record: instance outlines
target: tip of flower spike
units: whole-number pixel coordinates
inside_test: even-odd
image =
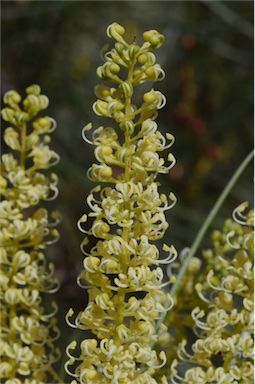
[[[26,88],[26,93],[29,94],[37,95],[38,96],[40,94],[41,90],[40,86],[36,84],[34,84]]]

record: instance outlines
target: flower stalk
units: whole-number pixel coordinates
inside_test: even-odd
[[[45,294],[52,293],[58,289],[58,282],[54,275],[54,268],[52,263],[48,264],[44,252],[47,246],[57,241],[59,235],[55,227],[59,221],[59,215],[56,211],[49,214],[45,208],[40,207],[41,202],[54,199],[57,195],[57,177],[54,172],[49,176],[44,172],[59,161],[59,156],[49,148],[50,134],[56,127],[56,123],[51,117],[38,115],[48,106],[48,98],[41,94],[39,85],[32,85],[26,89],[26,97],[22,100],[21,96],[15,91],[9,91],[4,96],[5,107],[1,112],[3,119],[11,125],[4,130],[4,140],[11,152],[2,155],[1,161],[0,191],[2,199],[0,206],[0,266],[1,333],[0,352],[1,356],[0,369],[0,378],[7,384],[41,384],[52,381],[52,366],[59,356],[59,351],[54,347],[54,342],[59,335],[59,331],[56,325],[55,313],[57,309],[56,304],[52,302],[52,309],[48,314],[44,308]]]
[[[88,290],[89,300],[87,307],[77,315],[74,321],[70,320],[74,313],[71,308],[67,315],[67,321],[71,327],[92,332],[92,337],[82,341],[79,348],[75,340],[66,348],[69,359],[66,365],[66,370],[74,379],[72,383],[92,384],[121,383],[145,384],[166,383],[165,376],[155,379],[156,372],[167,362],[164,351],[157,353],[151,346],[151,342],[157,340],[156,323],[162,314],[172,307],[171,295],[164,292],[163,287],[168,284],[163,282],[163,272],[159,265],[171,263],[178,256],[173,246],[164,245],[163,249],[168,255],[162,260],[155,242],[162,238],[168,226],[164,213],[175,204],[176,199],[172,192],[169,196],[170,204],[166,195],[157,192],[159,184],[156,180],[158,173],[168,173],[175,163],[174,156],[170,152],[167,163],[159,154],[172,146],[174,137],[168,133],[166,138],[160,133],[155,122],[159,109],[165,105],[165,96],[153,89],[145,93],[141,102],[137,101],[139,86],[146,82],[161,80],[165,75],[152,52],[163,44],[164,36],[154,30],[143,33],[144,43],[140,46],[134,42],[130,44],[124,39],[125,29],[117,23],[112,23],[107,30],[107,35],[115,40],[114,48],[105,54],[105,63],[97,69],[98,77],[109,83],[98,85],[95,90],[98,99],[92,107],[97,116],[113,119],[109,126],[101,126],[94,131],[90,140],[88,134],[92,127],[91,123],[84,127],[82,134],[85,141],[95,146],[95,156],[98,162],[89,169],[88,177],[99,184],[93,189],[86,200],[91,210],[88,216],[84,214],[78,223],[79,229],[86,235],[81,245],[81,249],[85,256],[84,267],[77,280],[79,285]],[[91,238],[96,238],[96,245],[91,245]],[[86,226],[88,219],[92,224],[91,229]]]

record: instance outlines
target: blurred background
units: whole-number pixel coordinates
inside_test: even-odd
[[[58,201],[48,204],[49,209],[57,208],[61,212],[63,219],[60,227],[61,241],[49,250],[49,256],[55,263],[61,286],[56,298],[60,307],[59,322],[63,337],[59,342],[62,349],[68,343],[72,332],[62,319],[71,305],[77,312],[86,306],[87,298],[86,293],[76,285],[76,278],[82,267],[83,256],[79,248],[82,237],[77,228],[76,223],[80,216],[87,211],[86,198],[93,185],[86,177],[86,172],[94,159],[92,149],[81,139],[81,128],[91,120],[96,127],[99,121],[92,112],[92,105],[95,100],[94,87],[99,81],[96,76],[96,69],[102,62],[102,47],[111,43],[105,32],[108,25],[114,21],[124,25],[131,40],[147,29],[157,29],[166,36],[166,43],[157,53],[158,61],[167,73],[163,83],[157,83],[155,87],[167,96],[167,105],[159,114],[158,123],[162,133],[171,132],[177,140],[172,150],[178,162],[169,175],[160,177],[162,191],[175,193],[179,202],[168,214],[169,229],[163,241],[174,244],[178,251],[190,245],[212,206],[235,170],[246,155],[251,151],[253,143],[253,1],[41,1],[2,1],[2,94],[11,88],[21,92],[30,84],[38,83],[50,100],[49,114],[57,120],[58,126],[51,145],[61,156],[61,161],[55,170],[60,177]],[[216,229],[240,202],[245,200],[252,201],[252,166],[248,166],[212,225]],[[209,244],[209,232],[203,246]],[[58,364],[63,367],[63,360]]]

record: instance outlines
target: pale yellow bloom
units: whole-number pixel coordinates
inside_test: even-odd
[[[253,249],[254,235],[253,210],[245,215],[247,204],[243,202],[233,213],[234,220],[226,220],[222,231],[214,231],[212,235],[213,243],[213,248],[204,252],[204,257],[207,264],[205,270],[199,273],[198,282],[192,285],[198,293],[199,301],[193,299],[194,293],[189,297],[192,305],[196,304],[191,313],[193,321],[193,330],[197,338],[189,348],[191,353],[187,352],[187,342],[184,338],[180,343],[177,351],[177,355],[171,366],[171,382],[175,384],[179,383],[188,384],[192,383],[211,384],[224,383],[229,384],[249,384],[253,382],[254,342],[253,338],[254,324],[254,296]],[[180,373],[180,367],[186,367],[186,372],[183,377]],[[187,369],[187,361],[194,367]]]
[[[145,93],[140,105],[135,104],[135,91],[137,86],[147,81],[163,79],[164,74],[152,51],[162,45],[165,37],[156,31],[144,32],[144,42],[141,47],[134,43],[129,44],[124,38],[125,29],[115,22],[107,28],[107,34],[116,41],[113,49],[105,54],[105,63],[96,71],[99,77],[110,85],[100,84],[95,91],[98,99],[93,106],[94,112],[99,116],[113,119],[109,126],[101,126],[92,132],[92,139],[87,138],[92,125],[85,126],[82,133],[85,141],[95,146],[95,156],[98,162],[89,169],[88,175],[91,179],[102,184],[93,189],[87,199],[91,211],[88,216],[92,222],[91,229],[86,226],[87,216],[83,215],[78,224],[80,230],[87,235],[80,247],[85,255],[84,268],[78,278],[78,284],[82,287],[88,288],[89,300],[87,307],[76,316],[74,323],[69,319],[74,313],[71,308],[67,315],[67,320],[71,327],[92,332],[92,338],[82,341],[79,348],[75,340],[67,348],[69,359],[66,365],[67,372],[76,379],[72,383],[90,384],[94,383],[101,384],[147,384],[166,383],[166,377],[155,378],[156,373],[166,362],[166,357],[163,351],[156,352],[152,345],[159,337],[155,325],[161,314],[171,308],[172,302],[170,295],[164,292],[163,274],[160,264],[173,262],[177,255],[173,246],[164,245],[163,250],[167,255],[160,259],[159,250],[153,242],[162,238],[168,226],[164,213],[175,204],[175,197],[171,192],[169,199],[158,191],[159,183],[155,180],[158,173],[167,173],[175,163],[173,155],[169,154],[166,161],[160,154],[174,143],[174,137],[169,133],[165,138],[159,131],[155,120],[159,109],[163,107],[166,101],[165,96],[153,89]],[[97,239],[96,244],[87,250],[91,235]]]
[[[49,142],[48,134],[54,130],[56,125],[55,121],[49,117],[37,117],[38,113],[44,110],[48,105],[48,98],[41,94],[39,85],[34,85],[26,89],[27,95],[23,101],[17,91],[9,91],[4,96],[4,102],[6,106],[1,112],[4,120],[12,125],[4,130],[4,138],[5,142],[13,152],[2,154],[0,188],[2,200],[0,204],[0,263],[1,267],[0,278],[0,292],[1,306],[0,379],[7,384],[44,384],[53,380],[50,370],[52,365],[58,357],[59,352],[54,346],[54,341],[59,335],[54,316],[56,312],[56,304],[52,302],[52,309],[44,311],[43,298],[46,293],[55,292],[58,287],[58,282],[54,276],[54,269],[52,263],[47,263],[44,253],[46,246],[58,239],[58,233],[55,227],[59,220],[59,216],[57,212],[48,213],[46,209],[37,206],[42,201],[50,200],[57,195],[57,176],[53,173],[48,176],[44,171],[50,167],[58,161],[58,155],[45,144]]]

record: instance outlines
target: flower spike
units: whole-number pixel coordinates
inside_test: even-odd
[[[213,247],[203,253],[205,266],[201,265],[200,260],[195,258],[190,260],[190,265],[182,283],[182,289],[177,300],[177,306],[174,316],[168,318],[169,328],[173,327],[177,328],[177,332],[168,345],[178,345],[177,349],[166,347],[166,353],[173,360],[168,374],[173,384],[179,383],[183,384],[236,383],[253,383],[254,347],[254,269],[253,265],[254,243],[254,214],[253,209],[246,213],[248,203],[242,203],[233,211],[233,219],[227,219],[221,231],[212,232]],[[184,339],[185,329],[193,327],[196,340],[191,343],[187,341],[192,331],[190,328],[186,339]],[[191,315],[187,314],[191,308]],[[192,353],[187,352],[187,347]]]
[[[57,182],[57,177],[53,172],[49,177],[45,171],[58,162],[59,156],[49,147],[50,135],[56,127],[56,123],[50,116],[38,116],[48,107],[48,98],[42,94],[39,85],[32,85],[26,89],[26,96],[22,102],[22,97],[15,91],[9,91],[4,96],[5,107],[1,110],[2,118],[11,125],[4,132],[4,140],[6,144],[12,151],[2,155],[1,162],[0,191],[2,200],[0,204],[0,264],[1,336],[0,349],[1,353],[0,372],[0,382],[20,384],[53,382],[52,366],[59,356],[59,352],[54,346],[54,342],[59,336],[55,318],[56,304],[52,302],[52,310],[49,314],[45,313],[42,301],[45,293],[54,293],[58,288],[58,282],[54,275],[54,269],[52,263],[47,264],[44,251],[47,245],[55,242],[59,236],[56,227],[60,219],[58,212],[48,213],[46,209],[37,207],[40,202],[54,199],[58,195]]]
[[[115,41],[114,48],[105,54],[105,63],[97,69],[97,74],[105,82],[95,88],[97,99],[93,105],[93,110],[97,116],[112,119],[108,126],[101,126],[92,133],[90,140],[87,136],[92,127],[90,123],[82,130],[82,137],[86,142],[95,146],[95,156],[98,163],[93,165],[88,172],[89,179],[102,184],[92,190],[87,199],[91,212],[88,217],[93,218],[92,226],[88,229],[87,216],[83,214],[77,225],[86,236],[80,247],[85,256],[84,267],[78,278],[78,284],[82,287],[88,287],[89,301],[87,307],[78,314],[74,323],[70,323],[69,318],[74,312],[68,311],[67,320],[71,327],[90,330],[95,337],[83,341],[80,345],[80,355],[77,359],[70,355],[70,345],[67,350],[69,358],[67,372],[75,377],[74,383],[85,384],[132,384],[166,384],[166,378],[162,376],[156,379],[156,373],[167,363],[164,351],[157,351],[150,345],[158,339],[156,324],[162,313],[172,308],[173,302],[172,297],[161,289],[170,282],[163,282],[163,272],[159,265],[172,263],[178,256],[173,246],[164,245],[162,250],[168,253],[167,257],[160,259],[158,248],[152,243],[162,238],[168,226],[165,216],[165,211],[173,207],[176,201],[174,194],[170,194],[169,203],[167,196],[158,192],[159,183],[155,181],[158,173],[167,173],[176,161],[171,153],[166,160],[160,154],[175,142],[171,133],[165,137],[161,134],[155,121],[159,109],[163,108],[166,102],[165,96],[156,90],[152,89],[144,94],[140,105],[135,104],[136,87],[145,82],[161,80],[164,76],[164,72],[156,61],[154,50],[162,45],[165,37],[155,30],[145,32],[142,47],[134,43],[129,44],[125,39],[125,28],[114,22],[107,29],[107,35]],[[93,246],[89,245],[91,236],[95,236],[97,243]]]

